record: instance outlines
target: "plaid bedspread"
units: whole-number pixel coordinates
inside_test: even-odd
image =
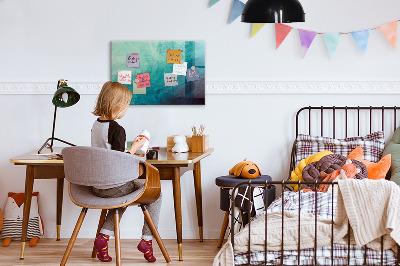
[[[396,261],[394,252],[390,250],[383,251],[383,264],[381,264],[381,252],[369,249],[361,248],[350,244],[350,259],[348,264],[348,252],[347,245],[342,245],[334,244],[333,249],[333,261],[332,263],[331,248],[330,246],[321,248],[317,248],[316,253],[317,256],[316,261],[317,261],[316,265],[324,265],[329,266],[334,265],[396,265]],[[300,265],[314,265],[314,249],[300,250]],[[298,265],[298,256],[297,251],[284,251],[283,258],[283,265]],[[281,251],[276,252],[267,252],[267,260],[266,265],[281,265]],[[250,252],[250,265],[256,265],[260,264],[264,265],[265,252]],[[235,265],[248,265],[248,253],[243,253],[241,254],[235,254]],[[364,254],[366,251],[366,257],[364,262]]]
[[[335,215],[336,201],[336,194],[317,192],[317,197],[315,197],[315,192],[294,192],[290,191],[284,193],[283,197],[277,198],[269,207],[266,214],[275,212],[282,211],[282,202],[284,210],[297,210],[300,208],[300,212],[306,212],[315,214],[327,219],[332,219],[332,207]],[[349,257],[348,245],[333,244],[333,263],[332,260],[332,247],[328,246],[316,249],[316,255],[317,265],[381,265],[381,252],[362,247],[358,247],[354,245],[350,245],[350,255]],[[314,249],[306,249],[300,251],[299,257],[297,250],[287,251],[283,251],[283,265],[298,265],[298,258],[300,258],[300,265],[314,265]],[[265,254],[267,257],[266,265],[281,265],[281,251],[267,251],[267,253],[263,252],[250,252],[250,265],[256,265],[260,264],[265,265]],[[395,265],[396,259],[394,252],[391,250],[385,250],[383,253],[383,265]],[[235,265],[248,265],[248,253],[242,253],[240,254],[235,254]],[[261,215],[265,215],[265,213],[253,217],[256,219]]]

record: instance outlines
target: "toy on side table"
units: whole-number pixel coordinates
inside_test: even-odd
[[[3,226],[1,230],[1,234],[3,241],[3,246],[5,247],[9,246],[10,242],[13,240],[21,240],[22,227],[23,213],[24,193],[17,193],[9,192],[7,201],[4,210],[4,217]],[[43,235],[43,224],[40,216],[38,210],[38,200],[37,200],[39,192],[33,192],[32,195],[31,206],[28,225],[27,239],[30,239],[29,245],[32,247],[35,246],[41,235]]]
[[[234,175],[238,177],[240,176],[241,177],[245,178],[252,179],[256,178],[261,175],[261,173],[258,166],[254,163],[250,161],[247,161],[247,157],[244,161],[237,163],[229,172],[230,175]]]

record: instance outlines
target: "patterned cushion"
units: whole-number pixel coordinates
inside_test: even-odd
[[[335,139],[327,137],[312,136],[308,135],[299,134],[296,140],[295,155],[295,164],[297,165],[303,159],[316,153],[324,150],[328,150],[334,153],[339,154],[346,156],[354,149],[358,146],[361,146],[364,151],[364,159],[372,162],[376,162],[380,160],[384,147],[384,135],[383,131],[379,131],[370,134],[363,137],[354,137],[342,139]]]
[[[10,238],[13,240],[21,240],[22,224],[22,217],[19,218],[15,220],[9,220],[5,219],[3,227],[1,233],[2,238]],[[40,238],[39,216],[38,218],[38,216],[36,217],[29,218],[28,224],[27,239],[30,239],[34,237],[39,238]]]

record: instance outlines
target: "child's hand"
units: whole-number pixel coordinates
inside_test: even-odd
[[[142,138],[136,137],[134,141],[133,141],[129,150],[129,151],[131,154],[135,154],[136,152],[137,151],[144,145],[147,140],[144,138]]]
[[[135,154],[137,153],[133,154],[139,157],[145,157],[149,151],[149,150],[148,148],[145,154]]]

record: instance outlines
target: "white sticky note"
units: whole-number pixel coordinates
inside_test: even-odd
[[[164,75],[164,79],[165,85],[166,87],[171,86],[177,86],[178,84],[177,75],[172,73],[165,73]]]
[[[187,62],[182,63],[184,64],[174,64],[173,67],[173,74],[186,76],[187,66]]]
[[[132,82],[132,72],[130,71],[118,71],[118,82],[122,84],[131,84]]]

